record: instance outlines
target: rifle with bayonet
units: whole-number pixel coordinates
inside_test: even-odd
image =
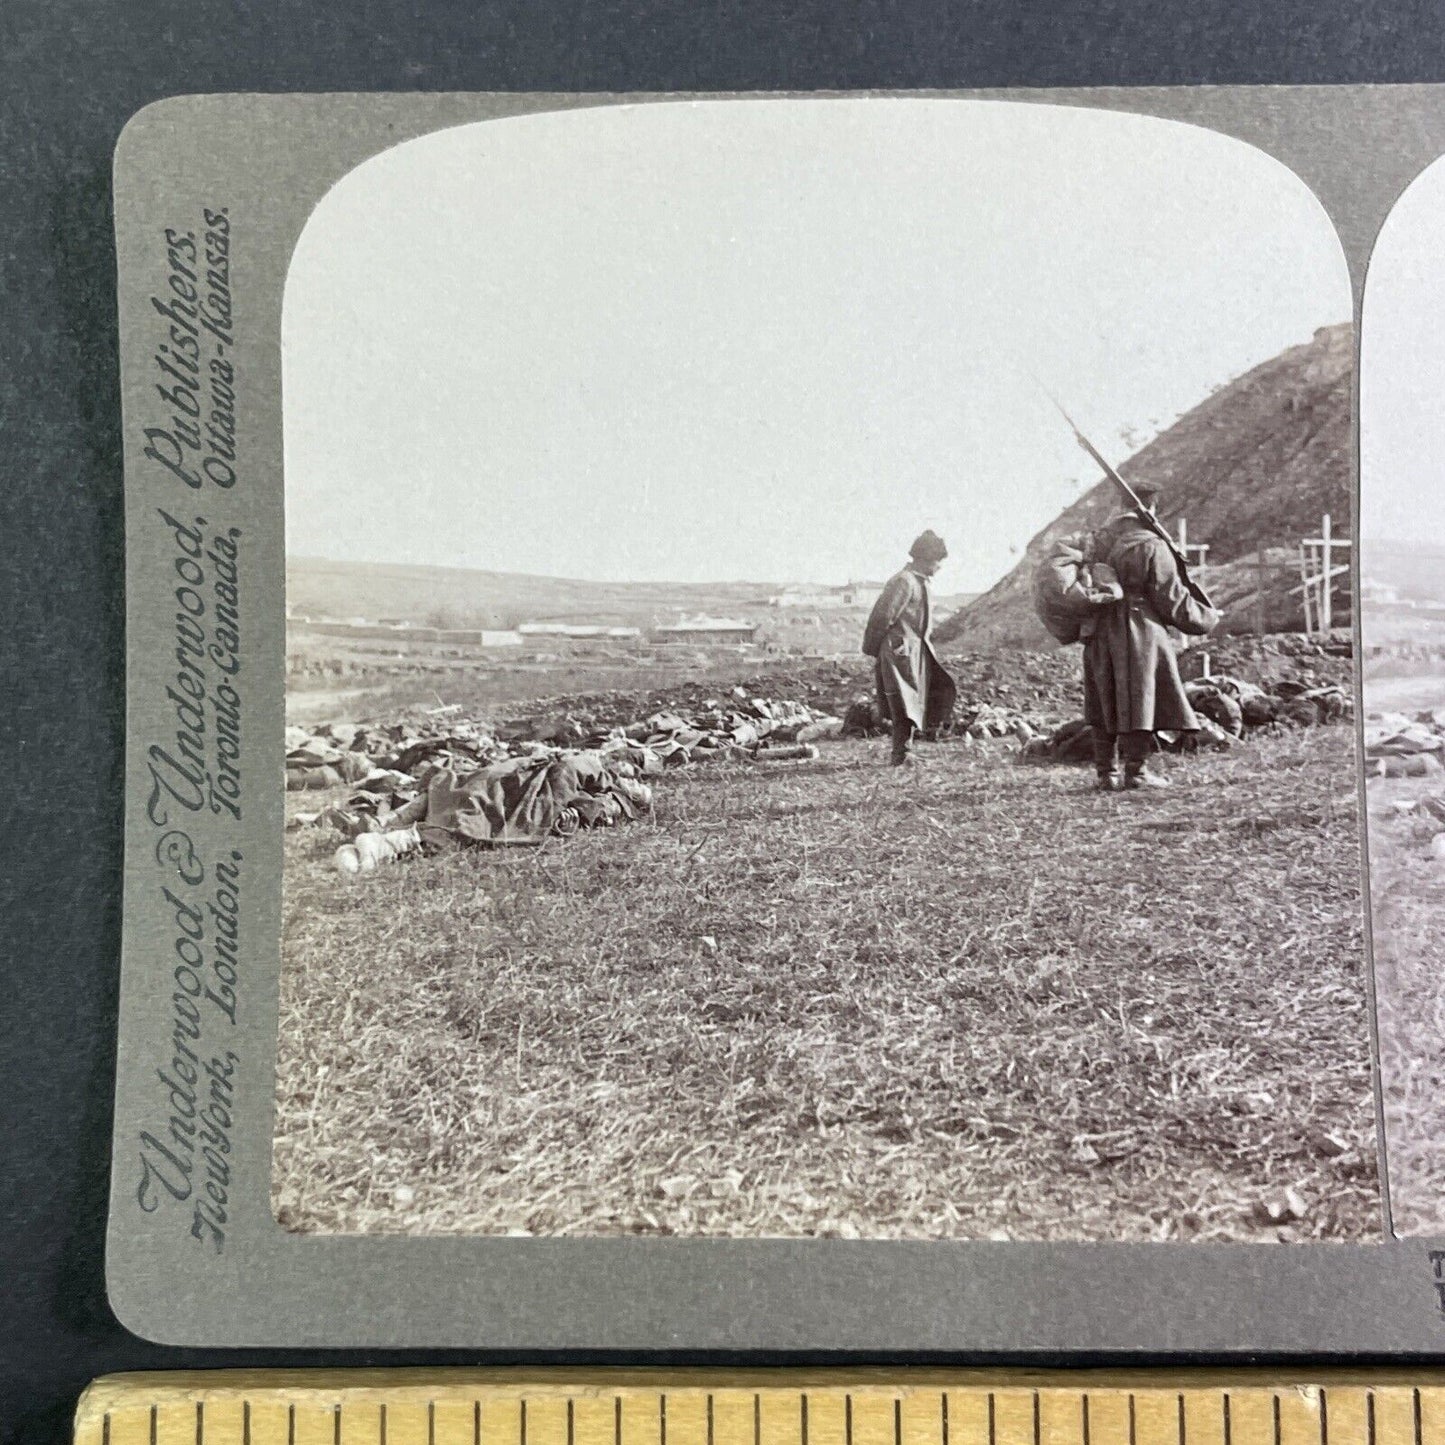
[[[1217,610],[1204,588],[1190,575],[1187,557],[1154,513],[1144,505],[1131,486],[1082,433],[1062,405],[1050,394],[1049,399],[1070,427],[1078,443],[1090,456],[1127,500],[1147,526],[1167,545],[1176,563],[1181,581],[1193,597],[1204,607]]]

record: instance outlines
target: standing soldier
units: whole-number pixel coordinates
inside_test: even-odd
[[[950,721],[956,700],[956,686],[935,653],[930,642],[932,620],[929,582],[948,553],[943,541],[929,529],[916,538],[910,550],[910,563],[887,582],[872,610],[865,631],[862,651],[876,660],[875,675],[881,711],[891,726],[893,766],[910,765],[909,747],[915,731],[933,736]]]
[[[1200,725],[1185,693],[1168,627],[1193,635],[1207,635],[1221,619],[1221,613],[1195,597],[1182,580],[1173,550],[1143,515],[1156,518],[1160,487],[1143,482],[1134,486],[1142,510],[1130,509],[1113,521],[1098,553],[1114,571],[1125,596],[1099,609],[1083,624],[1085,716],[1093,731],[1098,787],[1111,791],[1120,787],[1118,764],[1122,753],[1124,791],[1168,786],[1168,779],[1147,769],[1146,761],[1159,731],[1196,731]]]

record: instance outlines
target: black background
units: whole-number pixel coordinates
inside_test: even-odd
[[[0,0],[0,848],[0,948],[0,1408],[4,1438],[63,1442],[79,1389],[104,1371],[208,1365],[408,1362],[419,1356],[175,1351],[134,1340],[111,1317],[104,1298],[103,1245],[119,928],[123,711],[123,531],[110,178],[112,148],[125,121],[144,104],[170,94],[213,91],[830,89],[1001,86],[1445,81],[1445,0],[1200,0],[1096,0],[1092,3],[782,0],[645,3],[641,0],[313,1],[304,4]]]

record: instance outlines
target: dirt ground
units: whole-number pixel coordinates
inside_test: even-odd
[[[1445,970],[1441,966],[1441,921],[1445,916],[1445,861],[1430,855],[1430,839],[1443,825],[1428,817],[1400,817],[1391,804],[1445,794],[1445,780],[1438,774],[1420,778],[1372,779],[1368,782],[1370,878],[1377,1005],[1392,1217],[1397,1234],[1428,1235],[1445,1231],[1445,1027]],[[1386,657],[1367,674],[1364,697],[1370,709],[1408,713],[1445,706],[1445,690],[1437,661],[1412,664],[1406,658]]]
[[[288,833],[274,1203],[283,1224],[303,1231],[1090,1239],[1370,1239],[1380,1228],[1362,942],[1353,730],[1327,727],[1252,742],[1231,752],[1163,761],[1178,786],[1168,794],[1097,795],[1081,770],[1017,765],[1007,744],[938,743],[913,776],[882,767],[882,743],[841,740],[798,769],[712,764],[661,778],[651,818],[532,850],[424,857],[348,883],[328,865],[337,838],[321,830]]]
[[[1445,1232],[1445,1071],[1445,983],[1441,970],[1440,921],[1445,915],[1445,862],[1429,853],[1430,838],[1442,825],[1392,816],[1391,803],[1444,792],[1440,776],[1412,779],[1371,779],[1368,785],[1373,938],[1385,1117],[1393,1224],[1399,1235],[1427,1235]]]
[[[1445,861],[1430,855],[1431,838],[1445,826],[1428,815],[1401,816],[1394,805],[1445,795],[1445,776],[1434,774],[1418,778],[1370,779],[1367,784],[1372,933],[1382,1089],[1393,1228],[1403,1236],[1445,1233],[1445,970],[1442,966],[1441,922],[1445,917]],[[1367,651],[1362,692],[1367,713],[1419,713],[1445,707],[1445,627],[1438,614],[1395,605],[1367,604],[1363,619]]]

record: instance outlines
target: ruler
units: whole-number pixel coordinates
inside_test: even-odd
[[[895,1370],[658,1372],[621,1371],[531,1372],[434,1369],[405,1371],[229,1372],[111,1376],[92,1384],[76,1410],[75,1445],[1445,1445],[1445,1371],[1267,1372],[1252,1371],[1026,1374]]]

